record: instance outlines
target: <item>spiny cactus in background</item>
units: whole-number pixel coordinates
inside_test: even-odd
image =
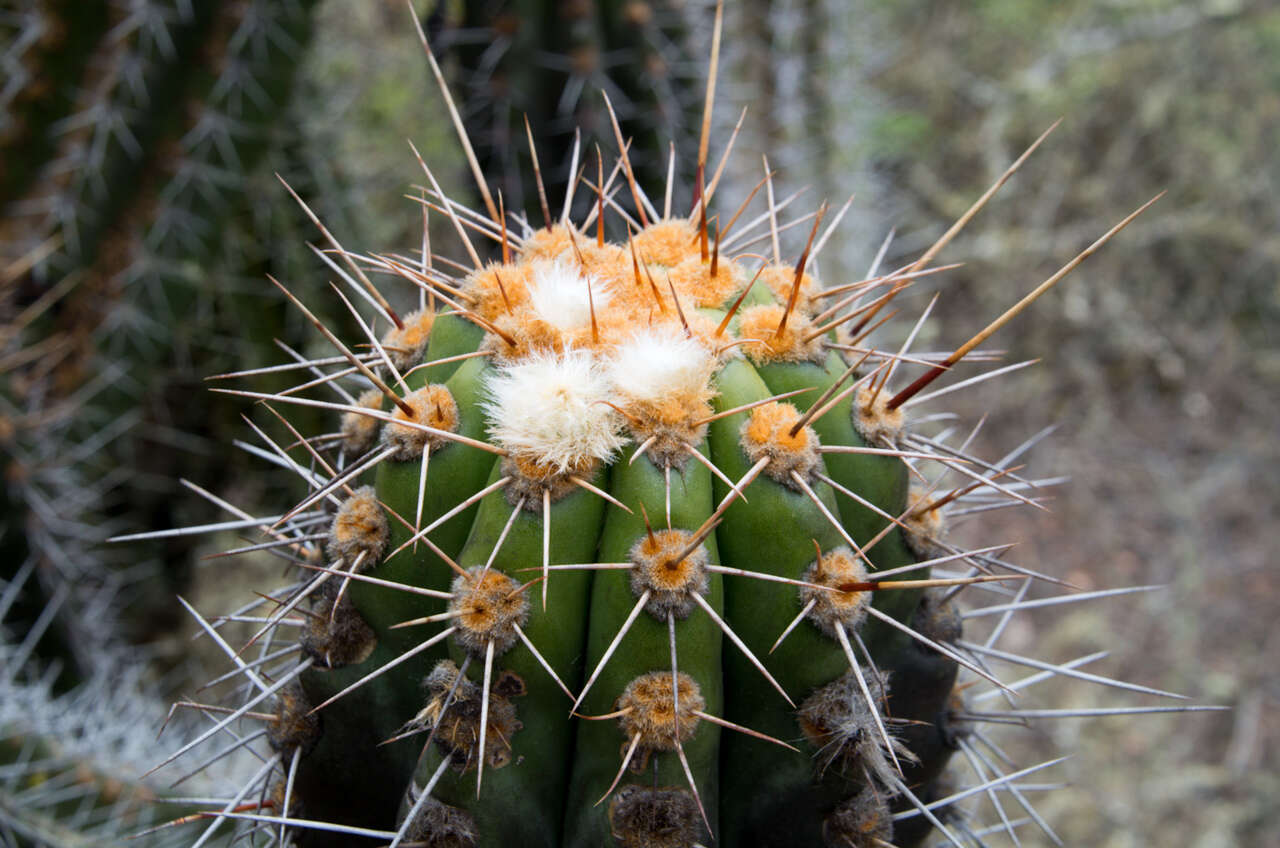
[[[119,0],[115,2],[21,2],[0,17],[5,31],[0,116],[0,269],[3,276],[5,462],[17,509],[5,532],[23,535],[39,579],[26,582],[11,625],[65,603],[37,654],[64,659],[64,685],[92,666],[95,647],[121,635],[113,626],[128,623],[131,638],[150,638],[163,620],[175,621],[168,598],[186,570],[190,548],[181,540],[107,554],[92,544],[111,534],[110,522],[182,521],[158,482],[176,471],[212,482],[224,464],[198,449],[201,432],[216,434],[219,416],[202,396],[191,362],[222,350],[234,356],[267,349],[282,332],[278,311],[264,310],[243,298],[226,298],[215,311],[212,291],[235,285],[237,273],[260,279],[263,258],[238,251],[248,242],[235,229],[255,202],[249,193],[256,164],[281,138],[272,130],[289,95],[295,65],[308,38],[312,0],[188,3],[181,0]],[[165,560],[164,579],[137,580],[139,566]],[[30,560],[9,557],[0,572],[12,580]],[[129,582],[130,592],[105,594],[104,584]],[[121,604],[132,604],[134,614],[118,615]],[[62,649],[51,648],[54,633],[63,639]],[[127,479],[128,501],[118,496]]]
[[[1026,159],[1023,155],[946,235],[906,267],[828,286],[811,273],[840,216],[823,227],[825,209],[782,222],[779,206],[713,210],[718,183],[708,162],[711,90],[693,185],[652,200],[635,177],[620,130],[609,175],[597,171],[591,212],[571,215],[580,182],[572,181],[557,221],[508,213],[495,203],[460,124],[484,206],[477,212],[445,196],[424,164],[432,201],[453,223],[470,264],[436,254],[425,236],[416,254],[363,255],[345,249],[327,228],[329,266],[365,306],[334,288],[362,329],[355,342],[343,342],[284,283],[275,284],[336,348],[337,356],[273,367],[304,377],[291,392],[224,391],[261,401],[289,435],[264,457],[306,484],[308,494],[280,514],[255,515],[215,498],[234,518],[201,530],[259,528],[267,536],[233,552],[269,552],[295,566],[290,584],[213,621],[187,608],[232,661],[232,706],[188,702],[211,722],[161,765],[211,745],[256,750],[261,764],[204,812],[203,845],[230,821],[271,835],[280,844],[549,845],[912,846],[930,838],[977,844],[988,831],[966,819],[957,801],[985,795],[1008,835],[1028,817],[1053,838],[1021,779],[1057,761],[1009,771],[983,725],[1076,712],[986,708],[985,702],[1057,675],[1164,697],[1171,694],[1078,670],[1096,655],[1057,665],[995,648],[1013,612],[1134,590],[1025,598],[1032,583],[1062,581],[1007,559],[1008,544],[965,550],[949,540],[950,520],[1019,503],[1039,507],[1045,485],[1015,464],[1039,436],[992,461],[968,453],[971,437],[919,405],[1022,364],[926,388],[966,364],[994,359],[981,345],[1147,207],[1126,218],[949,354],[911,349],[932,303],[892,351],[864,344],[915,280],[939,270],[934,258]],[[286,405],[341,413],[332,430],[306,439],[277,409]],[[414,311],[395,307],[370,276],[402,282],[417,298]],[[777,234],[796,225],[809,233],[798,259],[784,263]],[[964,633],[954,599],[980,594],[964,617],[998,621],[982,635]],[[942,769],[958,749],[978,779],[960,787]],[[1006,684],[987,667],[999,661],[1035,671]],[[237,621],[250,627],[243,647],[226,641]],[[472,237],[493,245],[501,260],[485,263]],[[759,241],[772,242],[770,257],[748,252]]]
[[[593,162],[595,143],[607,149],[614,143],[608,112],[597,92],[607,92],[625,137],[630,140],[629,156],[638,181],[648,185],[659,184],[669,164],[668,145],[673,143],[685,168],[691,163],[699,110],[699,62],[688,52],[687,12],[674,0],[579,0],[575,2],[501,1],[458,4],[438,3],[427,22],[435,48],[461,100],[463,121],[485,174],[513,209],[539,209],[539,193],[530,163],[529,135],[536,140],[546,194],[561,198],[573,174],[572,154],[576,134]]]
[[[11,846],[82,846],[119,844],[134,833],[192,809],[190,804],[161,802],[157,788],[137,779],[162,750],[149,723],[162,722],[165,710],[143,665],[137,662],[137,650],[99,649],[94,666],[75,689],[63,693],[55,681],[57,668],[40,663],[31,655],[39,631],[15,631],[8,619],[9,603],[23,588],[21,581],[33,579],[30,572],[18,576],[18,582],[0,581],[0,692],[0,844]],[[188,843],[186,835],[166,829],[139,842],[147,848],[177,848]],[[187,792],[200,791],[187,783]]]

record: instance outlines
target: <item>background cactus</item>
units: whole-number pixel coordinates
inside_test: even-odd
[[[596,143],[608,150],[614,146],[612,126],[599,91],[608,92],[624,136],[632,142],[629,154],[638,180],[654,186],[666,176],[669,144],[684,154],[677,162],[685,179],[691,178],[692,148],[696,143],[704,57],[692,54],[687,10],[672,0],[589,0],[567,3],[536,2],[498,2],[433,5],[427,23],[436,50],[457,92],[467,130],[494,191],[502,191],[511,209],[527,210],[532,222],[540,205],[527,137],[536,138],[545,191],[553,203],[564,197],[571,176],[574,137],[580,137],[585,165],[594,162]]]
[[[286,218],[253,200],[257,166],[288,140],[276,124],[292,89],[294,67],[310,35],[311,2],[190,3],[140,0],[133,2],[18,4],[3,15],[5,84],[0,108],[0,252],[4,267],[4,443],[11,506],[4,529],[7,542],[23,550],[0,567],[17,594],[6,621],[20,629],[50,615],[33,656],[61,661],[60,689],[92,674],[102,645],[153,640],[179,620],[170,601],[190,572],[191,540],[175,537],[121,551],[100,545],[121,525],[186,523],[188,512],[165,494],[172,472],[213,483],[234,468],[217,461],[203,440],[233,433],[238,412],[195,390],[207,364],[226,352],[225,365],[256,349],[260,356],[294,334],[276,311],[244,298],[213,299],[290,260],[280,252],[269,258],[244,234],[254,228],[279,231]]]

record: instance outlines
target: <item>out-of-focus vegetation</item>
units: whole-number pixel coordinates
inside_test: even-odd
[[[967,263],[943,282],[933,344],[952,347],[1132,209],[1161,190],[1169,194],[1052,296],[992,339],[1016,360],[1044,355],[1048,364],[966,398],[975,414],[987,404],[1002,411],[978,436],[994,448],[1056,421],[1063,427],[1038,453],[1037,467],[1072,474],[1047,517],[1009,516],[1006,528],[987,521],[983,536],[1022,540],[1022,556],[1086,588],[1166,582],[1171,588],[1138,604],[1108,604],[1042,615],[1016,642],[1065,657],[1107,648],[1119,676],[1237,707],[1231,714],[1204,718],[1059,722],[1023,734],[1022,744],[1047,756],[1052,749],[1078,752],[1066,769],[1075,785],[1040,802],[1069,845],[1266,845],[1280,838],[1272,813],[1280,786],[1273,767],[1280,739],[1273,617],[1280,606],[1271,520],[1280,501],[1275,423],[1280,401],[1280,14],[1263,2],[993,3],[872,3],[862,24],[880,33],[860,91],[884,107],[863,143],[880,191],[866,205],[888,208],[904,256],[931,240],[1043,129],[1062,116],[1060,128],[943,258]],[[1124,700],[1097,688],[1061,686],[1062,703],[1081,706],[1116,705]]]

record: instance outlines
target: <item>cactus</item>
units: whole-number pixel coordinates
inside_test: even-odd
[[[539,210],[539,187],[531,168],[520,165],[530,160],[529,135],[537,140],[545,193],[552,199],[561,198],[574,174],[572,152],[576,133],[593,162],[595,144],[608,149],[614,141],[608,110],[595,91],[606,90],[616,110],[622,131],[632,143],[628,153],[638,179],[647,184],[658,184],[667,170],[669,141],[683,154],[696,142],[699,87],[693,78],[699,63],[687,53],[687,16],[671,0],[588,0],[571,3],[522,0],[517,2],[438,4],[428,22],[433,31],[433,43],[464,105],[464,122],[482,168],[514,209]]]
[[[289,95],[298,54],[307,41],[313,0],[191,4],[172,0],[22,3],[0,15],[7,37],[3,53],[6,81],[0,100],[0,237],[5,292],[0,308],[6,357],[3,414],[14,425],[4,438],[6,463],[24,520],[9,524],[40,562],[39,580],[26,582],[21,603],[30,622],[64,589],[71,597],[37,654],[62,660],[65,686],[87,673],[95,647],[110,639],[147,640],[175,621],[169,598],[189,571],[190,545],[178,538],[128,551],[105,551],[97,545],[114,531],[113,524],[180,523],[186,518],[157,483],[175,471],[214,484],[211,460],[189,449],[206,434],[219,438],[239,425],[233,408],[214,409],[197,385],[196,357],[207,367],[218,348],[265,355],[273,337],[290,338],[276,313],[229,299],[229,310],[213,309],[212,291],[261,274],[262,257],[249,250],[236,222],[252,205],[251,182],[256,165],[281,141],[274,126]],[[100,586],[123,583],[131,588],[102,603]],[[17,357],[13,349],[37,339],[39,356]],[[9,557],[0,573],[11,579],[26,561]],[[138,580],[142,563],[156,565],[150,580]],[[254,331],[231,345],[221,344],[248,326]]]
[[[1016,807],[1052,835],[1016,781],[1057,761],[1007,773],[988,756],[980,724],[1036,714],[1030,710],[983,710],[980,702],[1057,674],[1159,696],[1170,694],[1078,670],[1004,652],[993,646],[1011,611],[1118,592],[1023,600],[1032,581],[1059,582],[1006,559],[1007,546],[960,548],[946,531],[951,514],[1036,501],[1045,484],[1012,465],[1037,439],[992,462],[912,410],[935,380],[983,356],[979,346],[1149,206],[1135,211],[950,354],[913,353],[910,345],[931,311],[927,308],[896,351],[863,344],[904,290],[925,274],[958,226],[907,267],[824,287],[812,270],[835,225],[822,229],[825,207],[792,223],[807,225],[808,243],[793,264],[746,253],[750,241],[778,236],[778,204],[737,224],[743,210],[712,210],[717,185],[706,157],[708,114],[686,216],[648,198],[619,139],[611,177],[600,171],[591,212],[572,216],[576,180],[559,219],[539,227],[495,204],[460,124],[485,208],[476,212],[445,196],[424,164],[434,203],[454,225],[472,265],[435,254],[425,234],[417,255],[352,253],[324,226],[331,268],[367,306],[365,315],[337,288],[362,330],[354,343],[341,341],[286,284],[275,284],[336,348],[337,356],[294,365],[308,384],[286,393],[221,390],[262,402],[290,433],[268,458],[306,483],[308,494],[280,515],[256,516],[225,504],[235,517],[210,529],[261,528],[267,539],[237,551],[271,550],[295,566],[291,584],[215,622],[188,608],[234,663],[236,707],[207,708],[210,724],[166,760],[166,765],[250,719],[267,746],[252,776],[213,810],[201,845],[229,820],[276,831],[280,843],[349,844],[356,838],[429,846],[578,845],[920,845],[934,827],[951,845],[982,838],[955,802],[985,793],[1011,835]],[[337,430],[306,439],[275,409],[286,405],[341,413]],[[970,616],[1004,615],[986,642],[966,640],[953,600],[962,591],[981,600]],[[955,750],[979,764],[980,784],[954,789],[944,768]],[[992,660],[1036,668],[1030,677],[1004,684],[987,667]],[[373,277],[404,283],[418,308],[397,308]],[[220,634],[234,618],[248,618],[253,635],[237,650]],[[302,391],[315,385],[351,397],[338,403]],[[493,244],[501,259],[486,263],[472,238]],[[631,205],[605,203],[616,180]],[[932,394],[1009,371],[1000,367]]]

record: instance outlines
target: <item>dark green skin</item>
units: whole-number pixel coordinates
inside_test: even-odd
[[[709,712],[797,746],[801,754],[703,722],[685,749],[717,842],[725,845],[816,846],[825,815],[860,788],[860,776],[842,774],[838,764],[816,775],[815,750],[800,731],[791,707],[699,608],[676,626],[680,670],[697,679]],[[616,721],[572,721],[569,700],[523,644],[494,659],[493,681],[503,669],[521,676],[528,693],[513,700],[522,728],[511,737],[513,761],[502,769],[486,765],[482,795],[476,796],[476,770],[446,770],[432,795],[473,815],[481,846],[611,846],[607,801],[595,806],[616,775],[627,742]],[[723,523],[706,541],[712,563],[798,578],[815,559],[814,540],[825,552],[846,542],[808,497],[764,474],[725,513]],[[570,689],[577,693],[638,599],[624,570],[553,572],[545,613],[539,584],[529,588],[530,614],[524,630]],[[709,599],[797,703],[849,670],[841,646],[810,622],[801,622],[772,656],[768,649],[801,607],[797,589],[737,576],[724,581],[713,574]],[[646,456],[628,464],[628,453],[592,480],[635,511],[632,515],[583,490],[574,491],[552,506],[551,563],[624,562],[644,531],[641,503],[655,527],[665,526],[664,475]],[[446,652],[459,664],[465,655],[452,639],[367,688],[379,691],[326,709],[326,720],[373,724],[373,733],[345,729],[327,736],[315,760],[338,769],[342,756],[393,734],[424,703],[418,681]],[[921,654],[894,631],[873,621],[861,631],[882,668],[895,674],[903,716],[930,722],[944,704],[956,669],[946,660]],[[758,366],[732,359],[717,376],[717,411],[797,388],[816,389],[791,401],[803,410],[842,374],[845,365],[835,356],[825,363],[774,363]],[[333,692],[448,625],[388,631],[391,623],[444,610],[444,602],[353,583],[349,590],[383,640],[376,654],[360,667],[325,674]],[[612,712],[624,687],[639,674],[671,669],[667,624],[642,611],[579,709],[584,716]],[[451,444],[432,456],[427,480],[449,480],[448,486],[428,487],[424,524],[501,476],[501,464],[475,448]],[[465,568],[486,563],[514,508],[504,492],[495,492],[430,536]],[[896,515],[905,502],[905,466],[896,458],[830,454],[824,458],[828,474]],[[520,511],[491,565],[523,583],[537,576],[542,560],[542,511],[540,502]],[[672,524],[694,531],[729,490],[694,460],[672,479]],[[360,823],[387,828],[386,810],[400,801],[418,746],[406,739],[365,758],[374,773],[351,795],[396,784],[390,802],[364,800],[378,810]],[[472,359],[415,373],[414,387],[447,371],[466,436],[485,437],[479,394],[488,359]],[[448,589],[455,573],[422,545],[381,565],[375,575],[437,589]],[[749,411],[713,422],[701,449],[729,478],[740,479],[752,465],[740,447],[739,431]],[[378,470],[379,497],[410,520],[416,505],[419,464],[386,462]],[[812,488],[860,544],[876,534],[886,521],[817,481]],[[481,333],[466,320],[448,314],[436,320],[427,360],[473,350]],[[624,773],[620,783],[687,787],[687,779],[675,753],[652,754],[645,774]],[[845,402],[813,425],[822,443],[860,444]],[[944,737],[933,727],[913,735],[927,763],[912,774],[929,778],[945,760]],[[873,562],[881,570],[914,561],[896,530],[871,550]],[[917,592],[882,592],[876,606],[902,620],[913,614]],[[416,782],[423,786],[441,762],[437,749],[417,759]],[[466,674],[479,684],[483,678],[483,654],[472,657]],[[393,547],[410,532],[391,518]]]
[[[585,848],[613,845],[607,815],[609,799],[596,806],[616,776],[628,741],[616,720],[578,722],[575,762],[563,845]],[[634,445],[612,466],[610,494],[633,509],[632,515],[616,508],[609,508],[600,542],[599,562],[627,562],[632,546],[647,533],[640,507],[642,503],[654,528],[665,528],[665,485],[663,472],[645,455],[630,465],[627,461]],[[668,623],[642,611],[578,709],[583,715],[599,715],[616,710],[616,699],[635,676],[671,668]],[[695,678],[710,715],[722,716],[723,692],[721,673],[722,636],[720,630],[704,611],[696,607],[685,620],[675,620],[678,670]],[[595,573],[591,597],[585,675],[589,675],[639,598],[630,587],[630,571],[602,570]],[[711,472],[695,461],[688,461],[682,471],[672,470],[671,526],[693,532],[713,513]],[[684,747],[704,808],[715,826],[718,795],[718,754],[721,729],[704,720]],[[643,775],[627,770],[619,783],[687,787],[688,780],[675,752],[653,753]],[[722,577],[711,573],[708,600],[715,610],[723,612]],[[709,564],[720,562],[713,533],[705,542]]]
[[[904,779],[909,786],[921,786],[937,778],[956,748],[949,716],[950,702],[959,668],[955,662],[926,646],[913,641],[907,648],[893,655],[891,664],[886,668],[890,675],[891,683],[887,707],[889,714],[897,718],[919,723],[904,725],[897,735],[921,761],[915,764],[904,763]],[[934,600],[945,593],[945,589],[935,588],[926,591],[909,623],[912,628],[933,640],[951,642],[960,637],[962,621],[948,607],[943,615],[933,614]]]
[[[486,766],[482,794],[477,800],[475,769],[460,773],[447,769],[434,794],[440,801],[469,810],[480,827],[480,848],[508,848],[512,845],[549,846],[559,845],[573,740],[573,724],[567,719],[571,702],[521,642],[494,661],[494,680],[500,668],[521,676],[528,692],[514,701],[523,728],[511,738],[513,762],[500,770]],[[549,583],[547,609],[543,612],[540,584],[527,590],[530,607],[525,633],[569,688],[576,691],[581,685],[580,674],[591,573],[586,571],[554,572]],[[579,488],[552,505],[551,563],[593,562],[607,504],[598,496]],[[491,565],[522,584],[538,576],[542,561],[542,515],[540,502],[533,512],[522,508]],[[465,568],[486,563],[514,508],[502,492],[495,492],[484,499],[458,563]],[[478,682],[483,681],[483,655],[472,658],[467,676]],[[424,767],[434,771],[439,755],[434,751],[424,758]],[[464,654],[450,639],[453,658],[460,663]],[[602,486],[604,474],[599,472],[591,482]],[[490,481],[499,479],[496,467]]]
[[[313,808],[341,823],[376,828],[393,821],[399,800],[418,759],[418,748],[411,739],[378,748],[423,707],[419,682],[448,651],[443,643],[410,659],[370,685],[362,686],[323,710],[325,729],[316,750],[300,761],[298,777],[301,794]],[[311,669],[301,677],[311,703],[319,704],[422,642],[424,627],[390,630],[392,624],[444,611],[447,602],[354,580],[346,588],[357,608],[378,637],[378,647],[364,663],[334,670]],[[429,485],[424,503],[423,527],[480,489],[497,458],[479,449],[459,444],[447,444],[431,455],[427,481],[450,480],[449,486]],[[371,576],[415,586],[447,590],[454,572],[423,543],[389,559],[368,572]],[[447,384],[459,407],[459,432],[473,438],[484,437],[484,417],[477,402],[482,378],[489,368],[486,358],[464,360]],[[410,523],[415,515],[420,463],[389,460],[379,464],[375,474],[379,496]],[[432,531],[431,540],[450,556],[457,556],[472,525],[478,504]],[[391,516],[389,552],[411,537],[411,530]],[[310,830],[304,837],[308,845],[344,844],[341,838]],[[411,390],[425,385],[427,375],[422,370],[407,378]]]
[[[484,330],[473,322],[455,313],[440,313],[433,323],[424,362],[430,362],[476,351],[484,338]],[[416,389],[420,384],[445,382],[469,360],[460,360],[430,366],[410,376],[408,382]]]
[[[480,449],[459,443],[445,443],[430,453],[422,519],[423,528],[483,488],[497,457]],[[382,640],[399,653],[411,648],[422,640],[426,627],[389,630],[392,624],[445,611],[445,600],[410,594],[354,580],[348,589],[357,608]],[[423,542],[388,558],[368,573],[374,577],[420,587],[447,591],[455,572]],[[486,358],[465,359],[445,384],[459,408],[459,434],[476,440],[485,438],[485,418],[479,403],[483,379],[491,370]],[[379,463],[375,478],[378,498],[412,525],[416,513],[421,467],[419,459],[405,462],[389,460]],[[428,534],[433,543],[451,557],[456,557],[468,536],[479,505],[473,505]],[[392,552],[413,535],[411,528],[389,515],[390,541],[387,551]],[[420,371],[409,378],[411,389],[426,377]],[[446,652],[444,648],[426,654],[431,660],[442,658]]]
[[[417,656],[371,684],[361,686],[322,710],[322,733],[315,748],[300,760],[296,781],[298,797],[306,800],[304,812],[336,823],[373,828],[385,827],[395,817],[400,798],[417,760],[417,746],[409,740],[378,747],[423,707],[417,685],[387,685],[390,680],[417,682],[431,665]],[[381,643],[363,663],[329,671],[312,669],[299,678],[311,703],[316,705],[399,656]],[[378,843],[312,829],[298,832],[300,843],[308,848],[323,848]]]
[[[722,843],[726,845],[819,845],[821,816],[840,799],[815,790],[812,773],[813,748],[804,740],[785,701],[737,649],[730,646],[725,654],[726,718],[795,745],[804,753],[799,755],[766,742],[735,734],[724,736],[721,760],[722,793],[721,800]],[[804,493],[796,492],[763,474],[744,490],[750,502],[737,501],[727,511],[716,535],[724,565],[798,578],[815,559],[814,540],[826,551],[843,543],[839,534]],[[726,618],[798,705],[813,690],[838,678],[848,667],[839,645],[808,622],[802,622],[771,656],[769,647],[801,608],[798,594],[775,584],[738,577],[726,582]],[[714,402],[717,410],[729,409],[773,394],[750,365],[740,359],[729,362],[716,378],[720,394]],[[740,412],[712,423],[710,434],[713,460],[731,479],[740,479],[751,466],[739,445],[739,431],[750,412]],[[837,510],[831,488],[816,484],[815,491],[833,513]],[[715,486],[717,498],[727,495],[728,487],[717,478]]]
[[[843,487],[850,489],[891,515],[900,516],[907,505],[908,469],[899,458],[881,455],[829,453],[822,456],[828,475]],[[836,490],[835,495],[842,524],[867,555],[876,570],[886,570],[917,562],[916,558],[906,546],[901,530],[896,527],[868,551],[865,547],[890,521]],[[774,394],[811,387],[815,389],[790,400],[804,412],[845,372],[847,366],[839,356],[832,352],[822,366],[809,362],[773,362],[758,367],[757,371]],[[853,397],[849,396],[811,424],[823,444],[865,447],[866,443],[853,425],[851,416]],[[904,633],[871,618],[865,624],[860,634],[873,654],[879,654],[882,648],[896,652],[905,649],[911,640]],[[874,593],[873,606],[898,620],[904,620],[911,614],[919,600],[920,590],[895,590]],[[928,568],[903,575],[901,579],[926,579],[929,575]],[[847,388],[848,379],[840,387]]]

